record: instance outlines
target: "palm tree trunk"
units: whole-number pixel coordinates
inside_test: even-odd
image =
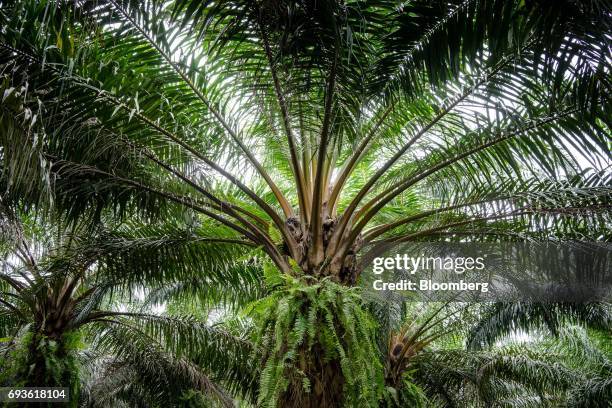
[[[322,345],[318,344],[310,350],[300,352],[300,360],[301,370],[309,375],[311,386],[310,392],[307,392],[301,379],[297,378],[292,379],[285,393],[281,395],[278,403],[278,407],[312,408],[334,408],[343,406],[344,396],[344,387],[345,383],[339,360],[323,361],[324,351]]]

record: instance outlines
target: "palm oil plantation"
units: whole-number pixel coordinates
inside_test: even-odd
[[[364,286],[369,259],[390,245],[413,243],[468,243],[577,242],[608,246],[612,236],[611,72],[612,9],[606,0],[243,0],[0,0],[0,387],[67,387],[73,407],[608,407],[612,400],[612,308],[609,302],[449,301],[373,296]]]

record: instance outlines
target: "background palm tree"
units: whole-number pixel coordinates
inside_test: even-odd
[[[609,341],[608,328],[592,329],[590,337],[582,325],[573,324],[581,319],[574,304],[573,310],[553,310],[563,305],[549,305],[546,309],[548,316],[557,321],[556,336],[551,336],[550,328],[538,318],[545,313],[527,309],[531,306],[513,302],[516,315],[509,320],[516,324],[513,335],[508,335],[506,324],[490,306],[467,303],[405,303],[397,310],[398,302],[389,302],[386,309],[379,303],[374,313],[386,329],[379,332],[379,340],[385,355],[385,382],[390,391],[387,403],[391,406],[463,406],[467,400],[470,406],[577,406],[583,404],[604,407],[612,392],[608,379],[610,353],[603,345]],[[591,315],[603,314],[609,316],[598,321],[609,325],[610,313],[609,305],[592,304],[578,309],[582,312],[589,311]],[[483,327],[487,327],[488,347],[465,347],[465,343],[483,334]],[[529,330],[517,332],[532,335],[521,340],[516,334],[521,321],[531,320]],[[594,392],[590,395],[583,394],[587,388]]]
[[[148,305],[161,289],[152,276],[162,276],[158,269],[156,274],[143,274],[142,270],[116,269],[106,260],[129,257],[134,246],[143,247],[146,237],[135,238],[117,229],[112,235],[101,233],[89,235],[77,225],[68,231],[52,227],[51,222],[37,223],[35,219],[17,216],[5,206],[0,224],[4,233],[0,277],[0,384],[13,387],[36,386],[69,387],[71,405],[109,406],[125,390],[117,391],[99,383],[117,382],[124,387],[148,387],[151,391],[148,401],[180,400],[187,392],[196,393],[204,402],[233,407],[233,397],[241,394],[234,389],[248,393],[252,377],[249,373],[249,342],[226,330],[208,325],[203,318],[189,315],[173,316],[157,312]],[[234,387],[232,397],[209,377],[210,373]],[[165,285],[187,285],[176,275],[171,278],[166,268]],[[207,292],[200,286],[199,295],[205,294],[209,302],[219,298],[217,293]],[[132,298],[146,292],[145,286],[152,293],[140,302]],[[94,380],[100,371],[104,372],[102,379]],[[155,268],[163,267],[164,262],[157,262]],[[249,274],[245,272],[241,278],[247,280]]]
[[[26,1],[2,3],[0,41],[2,71],[1,138],[3,200],[44,209],[53,197],[53,207],[70,223],[84,217],[94,225],[107,207],[120,216],[135,213],[150,220],[180,219],[187,227],[186,241],[221,245],[263,263],[263,274],[276,283],[278,289],[252,307],[259,323],[258,344],[265,349],[259,395],[261,403],[301,406],[376,405],[384,392],[382,363],[377,357],[375,325],[354,288],[364,266],[358,261],[378,252],[383,244],[422,240],[455,240],[488,241],[538,239],[608,240],[610,229],[609,90],[610,86],[609,11],[601,2],[447,1],[443,2],[337,1],[137,2],[112,0],[85,2]],[[221,282],[240,288],[242,273]],[[192,259],[179,259],[187,269]]]

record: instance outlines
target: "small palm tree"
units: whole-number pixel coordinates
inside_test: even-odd
[[[529,325],[531,335],[527,340],[517,341],[515,336],[509,335],[501,314],[491,312],[495,309],[486,305],[482,311],[477,305],[465,303],[423,304],[409,303],[398,314],[379,308],[376,314],[390,329],[381,332],[380,340],[385,351],[385,383],[392,391],[388,402],[389,406],[460,406],[469,400],[471,406],[578,406],[584,405],[604,406],[612,393],[612,388],[606,378],[610,369],[609,362],[610,355],[594,341],[598,335],[588,336],[583,328],[571,323],[581,320],[578,311],[608,316],[597,320],[609,326],[610,308],[605,304],[591,304],[589,308],[564,305],[568,310],[552,310],[563,305],[547,306],[546,311],[551,326],[556,320],[555,337],[550,337],[551,327],[538,319],[544,312],[519,303],[511,304],[517,316],[508,320],[519,326],[521,321]],[[487,337],[486,345],[465,347],[465,341],[474,343],[474,339]],[[610,340],[606,329],[593,332]]]
[[[359,261],[380,250],[380,244],[425,240],[609,239],[610,208],[609,165],[609,10],[600,2],[455,1],[398,3],[394,1],[201,1],[136,2],[116,0],[91,2],[25,1],[1,3],[0,60],[3,75],[0,143],[4,165],[0,180],[9,193],[5,199],[40,205],[51,195],[55,206],[70,222],[84,216],[94,223],[109,206],[119,215],[134,213],[154,219],[178,217],[191,226],[190,240],[228,245],[265,263],[264,274],[277,282],[277,290],[253,308],[261,323],[258,340],[265,349],[260,390],[261,403],[308,407],[376,405],[384,392],[382,369],[374,347],[375,325],[353,288],[364,268]]]
[[[46,231],[30,219],[25,224],[5,207],[1,225],[5,236],[0,264],[0,384],[4,386],[49,386],[70,388],[70,406],[76,406],[80,402],[90,404],[112,401],[115,394],[98,395],[100,386],[88,379],[91,373],[100,372],[100,359],[107,371],[138,372],[133,378],[146,378],[148,387],[164,397],[179,400],[186,392],[196,393],[200,398],[224,406],[233,406],[233,399],[205,373],[213,373],[230,384],[232,378],[248,392],[252,376],[241,377],[234,374],[238,363],[231,360],[240,357],[244,361],[240,367],[246,374],[249,361],[234,350],[249,353],[248,343],[226,331],[207,325],[203,320],[185,315],[180,318],[157,313],[134,304],[126,294],[147,283],[149,288],[155,288],[154,279],[144,274],[130,274],[129,270],[116,271],[109,260],[121,257],[124,261],[130,256],[134,246],[143,247],[143,236],[138,240],[125,234],[87,236],[83,230],[73,228],[69,232],[49,229],[50,223],[45,223]],[[184,356],[191,355],[207,361],[198,365]],[[173,280],[167,276],[163,279],[168,286]],[[223,356],[215,357],[218,350],[224,350]],[[208,293],[209,300],[217,299],[214,294]],[[163,370],[165,377],[158,376]],[[197,345],[197,354],[192,351]]]

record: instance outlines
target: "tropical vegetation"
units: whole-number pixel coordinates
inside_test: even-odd
[[[72,389],[72,404],[86,406],[246,406],[293,407],[478,406],[605,406],[612,398],[610,333],[612,311],[609,303],[461,302],[421,302],[373,297],[361,286],[368,260],[393,245],[416,242],[559,242],[609,243],[611,236],[610,42],[611,12],[607,2],[482,0],[444,1],[365,1],[25,0],[0,2],[0,225],[2,234],[0,282],[0,386],[60,385]]]

